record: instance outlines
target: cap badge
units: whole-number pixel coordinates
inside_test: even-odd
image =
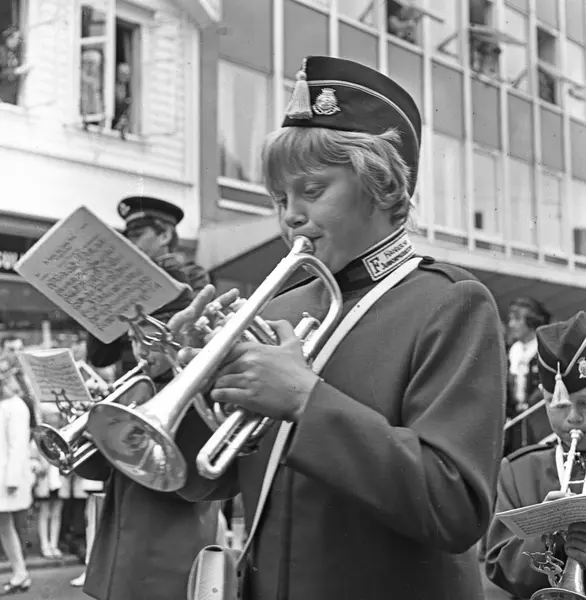
[[[124,202],[120,204],[119,210],[122,217],[124,217],[129,213],[130,209],[130,207]]]
[[[335,94],[335,90],[331,88],[323,88],[319,95],[317,97],[313,106],[313,110],[316,114],[330,116],[341,111],[340,107],[338,105],[338,101]]]
[[[586,358],[582,357],[578,362],[579,378],[580,379],[586,378]]]

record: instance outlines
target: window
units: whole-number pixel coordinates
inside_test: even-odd
[[[498,162],[494,156],[480,152],[475,152],[473,160],[474,178],[474,225],[475,229],[486,233],[493,236],[500,235],[501,231],[500,218],[500,203],[499,199],[500,181]]]
[[[260,152],[263,141],[269,129],[271,115],[269,109],[269,83],[266,75],[220,60],[219,67],[218,130],[220,154],[220,174],[225,177],[252,183],[262,183],[262,174]]]
[[[368,26],[376,27],[377,23],[377,7],[374,0],[338,0],[338,10],[340,14],[355,20]]]
[[[423,15],[421,11],[415,6],[409,6],[403,1],[387,0],[387,27],[388,33],[408,42],[416,45],[420,45],[421,33],[420,23]]]
[[[536,240],[536,214],[534,202],[533,167],[526,163],[509,157],[509,211],[510,235],[511,241],[535,246]]]
[[[584,46],[570,41],[566,41],[566,74],[571,81],[567,98],[567,106],[568,110],[572,116],[585,120],[586,118],[586,97],[579,98],[579,93],[581,90],[583,95],[583,89],[586,83]]]
[[[508,44],[505,50],[506,57],[505,64],[505,78],[516,88],[528,92],[529,90],[529,77],[527,77],[528,65],[528,57],[527,46]],[[528,39],[528,19],[524,14],[505,6],[505,33],[527,44]]]
[[[460,36],[458,34],[461,28],[459,15],[460,13],[460,4],[458,0],[444,0],[441,4],[441,15],[444,19],[443,23],[433,19],[430,22],[430,32],[433,47],[438,49],[445,54],[449,56],[459,57],[461,55]]]
[[[537,27],[537,35],[538,65],[537,69],[539,96],[541,99],[557,105],[558,85],[555,69],[549,67],[556,67],[558,63],[557,58],[557,38],[541,27]]]
[[[23,20],[23,0],[1,0],[0,5],[0,102],[15,105],[19,104],[23,79],[28,70],[25,60],[25,46]]]
[[[91,1],[81,3],[80,46],[80,82],[79,111],[85,128],[96,127],[101,129],[118,131],[123,138],[129,133],[140,133],[140,127],[140,46],[141,30],[139,25],[116,16],[114,0]]]
[[[473,71],[489,75],[498,75],[500,69],[499,64],[500,55],[502,51],[499,42],[499,38],[495,35],[494,24],[494,8],[492,0],[469,0],[469,14],[470,28],[469,32],[470,54],[470,66]]]
[[[461,141],[438,133],[434,133],[433,140],[433,157],[435,214],[435,224],[459,230],[465,230],[467,221],[463,189],[463,149]]]
[[[561,206],[561,183],[558,177],[552,174],[545,172],[541,172],[541,204],[539,230],[540,234],[540,244],[541,248],[553,251],[562,249],[562,229]]]
[[[582,256],[586,256],[586,182],[575,179],[572,180],[571,197],[572,207],[571,212],[572,216],[573,238],[573,249],[574,253]]]

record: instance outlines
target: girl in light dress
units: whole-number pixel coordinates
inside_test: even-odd
[[[31,417],[29,409],[23,400],[17,394],[18,387],[8,369],[3,369],[0,363],[0,542],[12,568],[12,577],[0,589],[0,595],[8,595],[26,591],[31,585],[31,579],[27,571],[20,539],[14,523],[13,513],[31,508],[32,500],[32,493],[33,476],[29,451],[30,437],[30,423]]]

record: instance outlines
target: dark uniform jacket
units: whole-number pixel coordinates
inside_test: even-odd
[[[106,481],[105,498],[87,570],[84,593],[99,600],[185,600],[189,570],[199,551],[207,545],[216,543],[220,502],[193,502],[176,493],[156,492],[142,486],[110,467],[101,454],[97,454],[75,471],[84,478]],[[208,434],[206,425],[190,410],[179,427],[175,438],[188,460],[195,460],[196,454],[189,454],[190,446],[184,443],[185,438],[196,435],[201,438]]]
[[[503,439],[506,360],[496,304],[487,289],[464,270],[425,262],[376,304],[348,334],[326,366],[293,433],[283,464],[276,476],[253,550],[248,597],[254,600],[380,600],[387,597],[405,600],[483,600],[479,568],[473,546],[486,530],[491,517]],[[259,452],[241,459],[210,491],[210,482],[194,477],[181,493],[192,499],[212,498],[242,490],[246,522],[250,527],[276,429],[263,439]],[[312,281],[274,299],[265,316],[288,319],[294,326],[305,311],[322,319],[330,302],[322,282]],[[342,286],[346,314],[374,284],[357,284],[349,278]]]
[[[170,253],[160,256],[155,260],[156,264],[162,268],[175,279],[180,282],[189,284],[191,291],[186,290],[175,300],[153,313],[154,317],[166,321],[176,312],[185,307],[191,298],[199,292],[209,281],[209,276],[203,268],[192,261],[184,261],[180,255]],[[104,344],[92,335],[88,335],[87,350],[88,362],[95,367],[102,368],[119,362],[117,376],[119,377],[136,366],[136,360],[133,355],[131,343],[127,335],[122,336],[110,344]]]
[[[504,511],[543,502],[548,492],[561,489],[555,462],[555,444],[542,444],[523,448],[507,458],[503,459],[499,479],[496,512]],[[523,552],[544,552],[545,546],[540,537],[525,540],[519,539],[504,525],[498,519],[494,519],[489,529],[488,536],[486,562],[486,572],[489,579],[498,586],[521,598],[530,598],[533,593],[542,588],[550,586],[547,576],[537,572],[530,567],[531,561]],[[566,558],[561,554],[556,554],[560,559]]]

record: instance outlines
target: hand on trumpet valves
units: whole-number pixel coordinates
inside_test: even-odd
[[[577,522],[569,525],[566,536],[565,550],[568,557],[572,558],[581,564],[583,568],[586,568],[586,522]]]
[[[216,290],[214,286],[210,284],[204,287],[193,300],[189,306],[176,314],[170,319],[167,325],[174,338],[183,348],[178,353],[177,359],[181,367],[185,366],[197,353],[197,349],[204,346],[221,318],[218,311],[227,310],[239,297],[239,290],[233,289],[215,298]]]
[[[301,415],[310,396],[319,378],[308,365],[303,355],[301,343],[291,324],[285,321],[268,322],[279,338],[279,345],[267,345],[254,342],[242,342],[234,346],[216,377],[210,397],[214,401],[237,405],[249,411],[263,415],[279,421],[297,421]]]

